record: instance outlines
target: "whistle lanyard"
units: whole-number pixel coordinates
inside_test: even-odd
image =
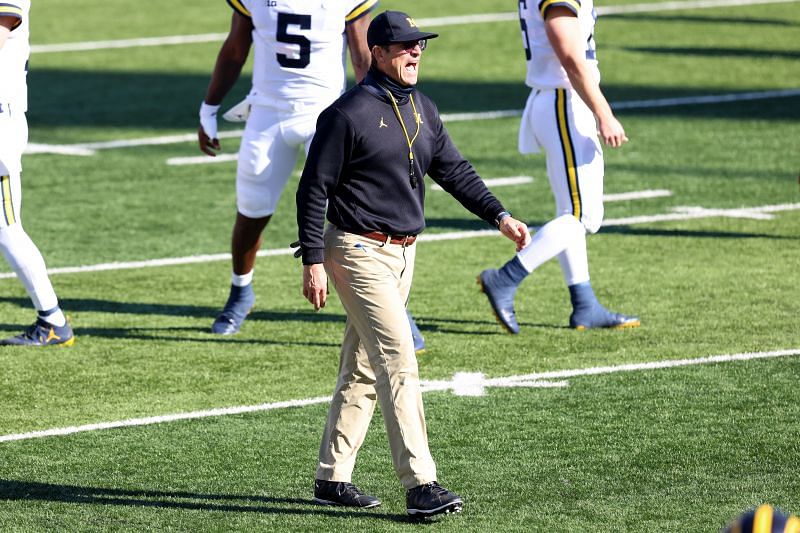
[[[409,137],[408,131],[402,117],[397,103],[390,91],[384,88],[384,90],[390,99],[396,116],[402,128],[409,150],[408,156],[409,160],[409,177],[412,189],[417,187],[417,179],[414,164],[413,144],[419,134],[421,121],[420,116],[417,112],[413,98],[413,95],[409,94],[411,104],[417,127],[413,137]]]

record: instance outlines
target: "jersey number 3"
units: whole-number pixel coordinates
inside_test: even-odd
[[[284,54],[276,54],[277,60],[280,65],[286,68],[295,68],[299,69],[304,68],[310,64],[311,41],[304,36],[295,34],[288,33],[288,26],[292,25],[297,26],[301,29],[306,30],[311,29],[311,16],[298,14],[278,13],[276,38],[279,42],[291,44],[295,44],[299,46],[299,57],[290,57]]]

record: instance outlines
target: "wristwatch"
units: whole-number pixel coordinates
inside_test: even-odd
[[[511,216],[511,213],[507,211],[501,211],[496,217],[494,223],[495,221],[495,225],[499,228],[501,222],[506,218]]]

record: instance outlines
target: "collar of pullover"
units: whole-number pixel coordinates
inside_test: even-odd
[[[364,79],[361,83],[368,91],[388,103],[389,99],[386,93],[387,90],[393,95],[399,106],[405,104],[414,90],[414,86],[403,86],[386,75],[378,69],[371,67],[368,71]]]

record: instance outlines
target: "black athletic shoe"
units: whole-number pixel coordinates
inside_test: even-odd
[[[320,480],[315,480],[314,489],[314,497],[313,501],[320,504],[364,508],[378,507],[381,503],[379,499],[373,496],[363,494],[354,484],[347,482],[340,482]]]
[[[463,502],[462,498],[433,481],[429,483],[421,485],[407,491],[406,497],[408,514],[413,517],[425,517],[432,516],[444,513],[454,513],[461,512],[463,506]]]

